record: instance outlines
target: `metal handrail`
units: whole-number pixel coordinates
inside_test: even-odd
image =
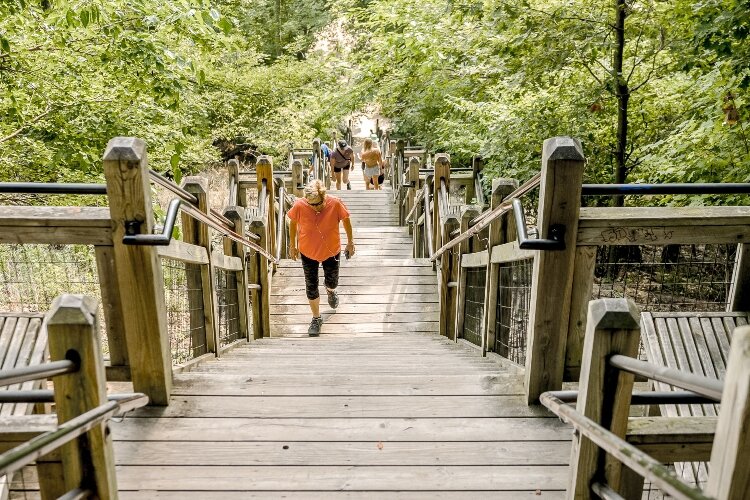
[[[559,399],[549,392],[545,392],[540,397],[540,401],[566,423],[570,423],[580,432],[606,452],[668,494],[680,498],[686,498],[698,500],[710,500],[699,489],[691,487],[679,480],[672,471],[649,455],[585,416]]]
[[[424,190],[419,190],[416,195],[415,197],[414,204],[410,211],[406,216],[404,220],[409,221],[414,213],[417,207],[421,202],[424,194]]]
[[[54,403],[54,391],[46,389],[39,389],[37,390],[8,390],[0,391],[0,403]],[[110,401],[119,401],[130,395],[127,394],[109,394],[106,398]]]
[[[7,451],[0,456],[0,476],[14,472],[85,433],[103,421],[117,414],[121,414],[131,410],[148,404],[148,397],[143,394],[132,394],[125,398],[106,403],[84,413],[68,421],[58,425],[57,429],[40,435]]]
[[[609,364],[614,367],[627,372],[681,388],[711,399],[715,402],[721,402],[724,383],[720,380],[653,364],[623,355],[614,355],[609,358]]]
[[[750,183],[677,183],[655,184],[583,184],[581,194],[585,196],[602,195],[606,196],[623,195],[657,195],[680,194],[750,194]]]
[[[282,239],[284,236],[286,209],[286,196],[284,183],[282,182],[279,187],[278,196],[279,203],[278,204],[277,227],[276,239],[275,244],[276,244],[275,255],[277,261],[281,260]]]
[[[106,184],[84,183],[46,183],[24,182],[0,182],[0,193],[13,194],[54,194],[103,195],[107,194]]]
[[[424,213],[425,235],[427,242],[427,250],[431,256],[434,252],[433,231],[434,231],[430,206],[431,200],[431,192],[430,183],[426,182],[423,189],[424,191]]]
[[[79,369],[79,365],[71,360],[66,359],[64,360],[54,361],[40,364],[5,370],[0,373],[0,386],[4,386],[42,379],[44,379],[63,374],[74,373]]]
[[[512,203],[515,219],[518,245],[520,249],[543,250],[565,250],[565,244],[564,240],[565,232],[565,226],[557,224],[552,224],[549,229],[550,239],[532,239],[528,237],[524,210],[520,200],[517,198],[512,198]]]
[[[514,191],[494,209],[487,211],[470,221],[471,227],[465,232],[454,238],[442,246],[433,254],[428,258],[433,262],[439,258],[444,252],[458,244],[474,236],[501,215],[511,210],[512,206],[511,199],[522,196],[538,186],[541,178],[540,174],[537,174],[528,181]]]
[[[236,242],[244,245],[263,255],[273,262],[277,262],[273,256],[260,246],[237,233],[224,227],[216,221],[205,214],[192,205],[185,202],[179,198],[175,198],[170,202],[163,230],[161,234],[131,234],[123,236],[122,244],[131,245],[142,245],[165,246],[170,244],[177,217],[177,213],[180,209],[195,219],[217,230],[222,232],[222,235]],[[261,238],[257,235],[251,234],[252,238],[258,240]]]
[[[268,206],[267,200],[268,196],[267,194],[268,188],[266,179],[261,179],[261,188],[258,199],[258,212],[261,217],[265,219],[267,215],[266,211]]]

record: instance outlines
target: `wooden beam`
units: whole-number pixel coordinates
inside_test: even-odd
[[[105,207],[48,207],[26,206],[1,206],[0,211],[0,243],[5,244],[82,244],[100,245],[107,246],[112,245],[111,219],[109,209]]]
[[[514,262],[529,259],[533,259],[537,255],[537,251],[524,249],[519,248],[517,241],[512,241],[510,242],[497,245],[492,248],[491,258],[490,259],[493,264],[498,264]]]
[[[487,250],[482,250],[484,251],[480,251],[468,254],[462,255],[461,268],[470,268],[485,267],[489,263],[489,259]]]
[[[208,264],[209,260],[206,249],[202,246],[173,239],[168,246],[161,246],[157,247],[157,252],[159,257],[184,262],[189,264],[204,265]]]
[[[118,137],[109,141],[103,160],[113,231],[113,245],[123,310],[129,314],[125,327],[134,390],[149,395],[151,405],[168,405],[171,388],[171,357],[169,340],[166,324],[166,312],[162,269],[155,248],[150,246],[133,246],[121,244],[123,236],[130,233],[153,234],[153,216],[151,206],[149,178],[145,144],[141,139]]]
[[[107,339],[110,363],[117,366],[127,367],[129,363],[125,333],[125,313],[123,309],[117,272],[115,265],[115,257],[113,247],[109,246],[95,246],[95,254],[102,305],[107,331]],[[127,371],[129,376],[129,367]]]
[[[188,290],[201,290],[202,294],[188,293],[190,316],[190,322],[192,357],[196,357],[204,354],[203,345],[208,352],[218,353],[218,310],[215,281],[215,272],[210,257],[207,263],[199,266],[199,273],[187,272],[187,278]],[[184,242],[205,248],[206,258],[211,254],[211,231],[209,226],[182,212],[183,238]],[[210,215],[208,180],[202,177],[186,177],[181,186],[197,198],[197,209],[206,215]]]
[[[247,248],[235,242],[231,242],[229,254],[238,260],[241,268],[237,272],[237,282],[239,317],[239,328],[247,342],[253,338],[250,329],[251,312],[249,311],[250,303],[247,257]],[[226,207],[223,215],[235,223],[235,229],[239,228],[240,234],[245,235],[245,215],[244,210],[240,207]]]
[[[737,247],[737,251],[733,271],[731,287],[729,292],[728,311],[750,311],[750,245],[740,243]]]
[[[587,309],[593,287],[597,248],[593,246],[576,247],[573,279],[571,293],[571,299],[565,359],[564,381],[578,381],[580,373],[583,346],[586,328]]]
[[[718,419],[718,417],[629,417],[626,440],[662,463],[669,463],[687,461],[709,461]]]
[[[55,377],[54,382],[55,388],[54,393],[58,423],[64,423],[107,402],[106,382],[96,319],[97,304],[94,299],[80,295],[65,294],[55,299],[51,307],[47,322],[50,356],[52,361],[69,359],[72,351],[79,363],[79,368],[76,372]],[[81,487],[94,488],[94,496],[101,498],[117,498],[117,489],[112,442],[107,423],[102,422],[77,439],[61,447],[65,486],[69,490]]]
[[[565,249],[556,251],[539,251],[535,258],[533,267],[525,378],[526,397],[529,404],[536,403],[541,393],[548,390],[560,389],[562,385],[568,322],[570,310],[570,289],[572,284],[575,247],[579,216],[581,183],[585,160],[579,140],[567,137],[555,137],[544,141],[542,169],[540,184],[538,224],[541,237],[548,237],[552,224],[565,227]]]
[[[275,227],[276,223],[275,218],[275,202],[274,191],[273,168],[272,157],[265,155],[261,155],[258,159],[256,166],[258,194],[260,194],[262,186],[262,181],[266,181],[268,197],[268,203],[266,207],[266,213],[260,215],[267,217],[264,221],[267,228],[267,239],[264,247],[271,255],[275,255],[275,241],[276,235]],[[313,154],[311,150],[309,154]]]

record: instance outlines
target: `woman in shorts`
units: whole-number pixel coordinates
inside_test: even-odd
[[[367,190],[370,190],[370,180],[372,180],[373,185],[373,189],[377,190],[381,189],[378,178],[384,165],[381,153],[371,138],[366,138],[364,142],[363,150],[360,157],[364,165],[364,176]]]

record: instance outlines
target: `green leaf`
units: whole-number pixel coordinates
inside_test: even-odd
[[[232,28],[232,25],[227,18],[222,18],[217,24],[217,25],[225,34],[229,34]]]
[[[173,172],[178,168],[179,163],[180,159],[180,155],[179,153],[175,153],[171,155],[170,160],[170,164],[172,168]]]
[[[66,13],[66,20],[68,27],[72,27],[76,25],[76,19],[75,14],[73,10],[68,10]]]
[[[211,16],[208,12],[202,10],[201,15],[202,19],[206,25],[211,26],[213,26],[214,22]]]
[[[89,11],[87,10],[82,10],[79,16],[83,27],[87,27],[89,23],[90,18]]]
[[[9,53],[10,51],[10,45],[9,41],[5,38],[4,37],[0,37],[0,49],[2,49],[4,53]]]

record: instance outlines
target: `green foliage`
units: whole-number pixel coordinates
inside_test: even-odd
[[[748,181],[748,117],[745,94],[750,73],[750,51],[746,35],[750,10],[746,0],[715,0],[696,5],[690,2],[627,1],[623,74],[612,71],[614,3],[597,0],[526,0],[520,3],[503,0],[379,0],[349,11],[359,35],[361,77],[351,95],[380,103],[383,114],[394,118],[398,133],[427,143],[431,149],[451,151],[463,163],[473,154],[482,154],[490,171],[499,176],[526,178],[539,169],[542,140],[550,136],[567,135],[581,138],[587,158],[586,182],[612,182],[617,120],[616,82],[626,81],[631,91],[627,159],[630,181]],[[725,97],[730,91],[740,119],[734,126],[724,122]]]
[[[219,151],[211,145],[215,139],[243,136],[264,152],[284,157],[288,143],[307,143],[335,120],[322,105],[336,80],[326,72],[314,54],[299,61],[298,52],[307,52],[312,42],[312,26],[305,33],[305,42],[296,45],[293,58],[280,53],[272,65],[267,51],[260,25],[263,5],[248,1],[207,2],[140,0],[33,1],[6,1],[0,4],[0,166],[0,180],[71,181],[101,181],[101,156],[108,140],[116,136],[137,136],[147,141],[152,169],[171,172],[176,179],[220,160]],[[293,16],[286,20],[290,36],[308,16],[302,7],[286,2]],[[322,13],[316,21],[315,28],[326,19]]]

